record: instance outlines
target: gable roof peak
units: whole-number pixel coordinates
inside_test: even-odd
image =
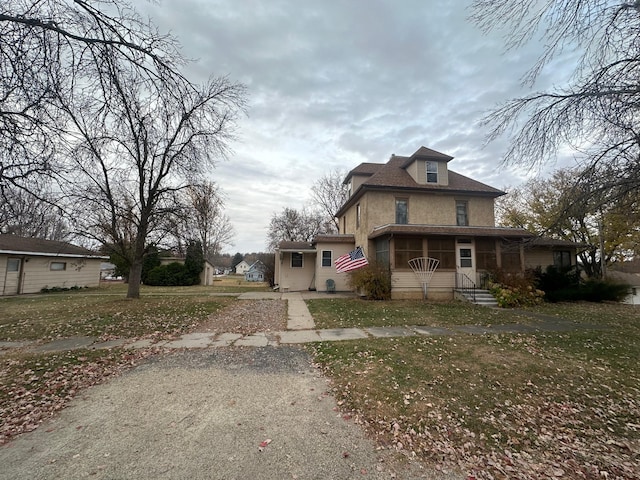
[[[447,162],[453,159],[453,157],[423,146],[421,146],[418,150],[411,155],[410,160],[412,161],[416,159],[431,159],[443,161]]]

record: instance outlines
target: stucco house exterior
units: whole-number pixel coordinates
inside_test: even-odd
[[[68,243],[34,238],[28,238],[12,235],[0,234],[0,295],[12,295],[34,293],[38,293],[44,288],[99,287],[101,263],[109,258],[86,249]]]
[[[324,278],[334,278],[337,290],[348,290],[348,277],[344,274],[336,274],[335,267],[329,263],[327,251],[331,251],[332,260],[360,245],[369,261],[383,262],[390,267],[392,280],[392,298],[422,298],[422,284],[408,265],[409,260],[418,257],[437,258],[440,263],[429,284],[429,299],[450,299],[462,283],[480,286],[487,273],[498,268],[508,272],[522,272],[529,268],[575,265],[577,244],[535,237],[525,230],[495,226],[494,200],[506,193],[450,170],[449,163],[453,157],[422,146],[409,157],[392,155],[387,163],[362,163],[348,173],[345,182],[349,188],[349,198],[336,215],[339,221],[339,235],[320,236],[308,244],[283,242],[276,251],[276,281],[282,289],[303,290],[310,288],[325,291]]]

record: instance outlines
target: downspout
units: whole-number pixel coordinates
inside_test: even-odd
[[[24,268],[25,264],[28,260],[28,258],[23,256],[21,259],[20,266],[18,281],[17,293],[18,295],[22,293],[24,288],[24,279],[25,275]]]

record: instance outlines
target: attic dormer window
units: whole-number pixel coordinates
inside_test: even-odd
[[[426,164],[426,179],[427,183],[438,183],[438,166],[437,162],[427,161]]]

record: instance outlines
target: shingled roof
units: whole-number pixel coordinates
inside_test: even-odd
[[[106,258],[93,251],[74,245],[64,242],[40,239],[7,234],[0,234],[0,254],[30,255],[53,256],[90,257],[102,258]]]
[[[339,216],[368,190],[399,190],[403,191],[452,193],[496,197],[503,196],[505,192],[477,181],[448,169],[448,185],[443,185],[430,183],[424,184],[417,183],[405,169],[415,158],[430,158],[447,161],[454,158],[422,146],[418,151],[410,157],[393,155],[386,164],[364,163],[350,171],[346,178],[345,182],[355,175],[368,177],[353,194],[336,215]]]

